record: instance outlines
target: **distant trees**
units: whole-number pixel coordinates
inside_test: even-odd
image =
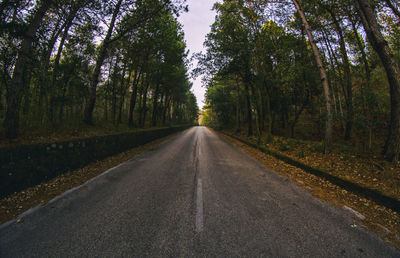
[[[174,16],[185,9],[183,0],[126,0],[104,1],[73,0],[53,1],[49,0],[35,1],[23,1],[3,1],[0,5],[0,69],[0,116],[6,137],[13,138],[18,136],[20,128],[33,128],[55,126],[82,121],[89,124],[99,121],[109,121],[116,124],[125,122],[131,126],[141,126],[194,121],[197,116],[193,111],[197,106],[190,91],[191,85],[188,80],[187,69],[187,59],[182,29]]]
[[[398,40],[400,20],[398,16],[399,6],[395,1],[374,1],[362,0],[346,1],[336,0],[327,2],[318,0],[308,1],[293,0],[279,1],[257,0],[246,1],[232,0],[214,5],[218,15],[205,42],[207,49],[206,53],[197,55],[200,64],[196,72],[207,74],[206,118],[218,127],[229,126],[238,129],[246,124],[248,135],[254,134],[258,137],[270,137],[274,134],[307,137],[324,139],[325,151],[329,151],[332,140],[341,137],[346,141],[361,137],[368,139],[363,143],[365,148],[372,148],[372,139],[374,134],[380,135],[381,130],[388,132],[383,152],[386,159],[395,161],[400,159],[400,127],[399,80],[400,45]],[[380,71],[385,71],[386,79]],[[302,128],[295,126],[302,123]]]

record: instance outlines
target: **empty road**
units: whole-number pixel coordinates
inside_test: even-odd
[[[400,257],[400,252],[382,241],[375,235],[358,226],[354,227],[354,220],[349,213],[334,207],[315,198],[309,193],[298,187],[289,180],[266,168],[204,127],[193,127],[168,140],[152,150],[142,153],[130,161],[108,171],[80,187],[54,199],[43,207],[38,207],[24,216],[22,223],[11,222],[0,226],[0,257],[158,257],[163,256],[234,257]]]

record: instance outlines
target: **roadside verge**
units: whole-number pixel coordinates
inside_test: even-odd
[[[344,189],[337,185],[332,183],[324,178],[317,176],[273,156],[257,148],[255,144],[251,142],[251,146],[245,143],[246,141],[240,141],[219,131],[221,137],[231,144],[236,146],[248,155],[253,157],[264,166],[289,179],[297,185],[307,191],[320,200],[325,201],[333,205],[350,213],[355,218],[355,223],[349,225],[349,227],[364,227],[378,234],[384,240],[393,244],[400,249],[400,213],[386,207],[352,192]]]
[[[4,197],[14,192],[39,184],[44,181],[49,180],[68,171],[83,167],[92,162],[94,162],[141,145],[176,132],[183,130],[190,127],[186,125],[150,130],[140,131],[134,132],[77,139],[41,144],[37,144],[18,146],[0,148],[0,198]]]
[[[7,222],[18,217],[21,213],[39,205],[44,205],[55,197],[83,184],[89,180],[122,163],[130,160],[142,152],[154,149],[160,144],[177,135],[180,132],[176,132],[165,137],[159,138],[146,144],[136,147],[98,161],[93,162],[79,169],[68,171],[51,179],[36,185],[14,193],[7,196],[7,197],[0,199],[0,224]],[[18,220],[17,220],[17,222],[23,222]]]
[[[234,135],[223,132],[224,134],[237,140],[261,151],[265,153],[281,160],[289,164],[299,168],[309,173],[324,179],[346,190],[366,198],[395,211],[400,213],[400,200],[390,196],[388,196],[376,190],[367,188],[362,186],[358,184],[330,174],[320,169],[314,168],[303,163],[290,157],[286,156],[245,140],[241,138]]]

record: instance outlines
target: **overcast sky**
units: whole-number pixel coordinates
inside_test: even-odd
[[[181,15],[178,19],[183,26],[187,46],[190,52],[190,57],[194,52],[199,52],[203,50],[203,44],[206,34],[210,31],[210,26],[214,21],[215,16],[215,12],[211,10],[213,5],[217,0],[187,0],[187,4],[189,5],[189,12],[181,14]],[[205,88],[201,87],[201,77],[194,81],[192,79],[193,85],[192,90],[197,98],[197,102],[200,108],[202,108],[204,104],[204,100]]]

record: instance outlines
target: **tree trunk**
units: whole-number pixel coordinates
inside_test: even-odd
[[[249,86],[247,82],[245,82],[245,89],[246,99],[247,113],[248,131],[248,136],[252,136],[253,135],[252,124],[252,112],[250,99]]]
[[[134,122],[133,117],[134,109],[136,104],[138,85],[139,81],[141,77],[141,72],[137,73],[136,71],[135,73],[135,77],[132,86],[132,90],[130,98],[129,112],[128,119],[128,124],[130,127],[134,126]]]
[[[62,122],[63,118],[63,114],[65,103],[66,93],[67,87],[69,84],[69,80],[63,88],[62,86],[62,91],[60,107],[59,112],[59,121]]]
[[[167,96],[165,96],[165,105],[164,103],[165,107],[164,105],[163,115],[162,124],[165,125],[166,123],[167,111],[169,107],[170,103],[170,98]]]
[[[65,22],[61,28],[57,36],[57,39],[59,35],[63,30],[63,35],[60,41],[56,56],[54,63],[53,73],[51,81],[51,86],[49,94],[50,101],[50,105],[54,104],[54,97],[55,84],[58,71],[59,62],[61,57],[62,50],[66,40],[68,33],[69,30],[72,25],[78,11],[80,7],[78,6],[71,10]],[[47,110],[49,111],[47,115],[50,122],[53,122],[54,117],[53,116],[54,111],[54,107],[50,106],[51,107]],[[44,83],[48,85],[47,81]],[[48,59],[48,62],[50,62],[50,59]],[[63,91],[65,90],[64,88]]]
[[[333,11],[328,10],[333,20],[339,39],[340,53],[341,53],[344,70],[346,90],[344,91],[345,95],[345,99],[347,111],[346,116],[346,124],[345,135],[344,139],[348,141],[351,137],[351,134],[353,123],[354,116],[352,96],[352,84],[350,66],[344,39],[342,29]]]
[[[253,84],[250,84],[250,88],[252,96],[254,101],[253,101],[255,113],[255,123],[257,140],[257,144],[260,144],[261,139],[260,120],[261,115],[260,114],[260,108],[258,100],[258,93],[255,91],[254,86]]]
[[[122,111],[125,100],[125,97],[127,89],[129,86],[131,79],[131,72],[132,71],[128,70],[128,78],[125,85],[124,81],[125,83],[125,78],[126,68],[124,68],[120,91],[120,100],[119,105],[118,118],[117,123],[120,124],[122,123]],[[126,86],[127,84],[127,88]]]
[[[368,39],[372,46],[379,56],[385,69],[390,87],[391,111],[391,117],[389,131],[383,151],[385,158],[392,161],[398,161],[400,157],[400,70],[398,65],[395,60],[392,52],[386,41],[380,31],[379,25],[373,9],[372,8],[368,0],[354,0],[356,6],[359,11],[362,23],[367,35]]]
[[[367,89],[370,89],[370,82],[371,74],[367,58],[367,55],[365,51],[365,45],[363,41],[363,39],[361,39],[356,27],[356,23],[353,18],[351,13],[347,13],[348,16],[351,23],[352,27],[355,37],[356,41],[361,53],[362,60],[363,60],[366,78],[366,83]]]
[[[112,93],[111,100],[111,116],[112,124],[115,125],[116,123],[116,115],[117,95],[117,91],[119,80],[118,75],[118,71],[117,71],[120,58],[119,54],[117,54],[116,60],[114,65],[111,82],[111,95]]]
[[[240,114],[240,91],[239,82],[237,78],[236,79],[236,89],[237,95],[236,112],[236,129],[235,131],[239,133],[241,131]]]
[[[71,12],[68,17],[65,28],[64,27],[63,35],[60,41],[56,56],[54,63],[54,66],[51,84],[54,88],[55,81],[56,82],[59,64],[62,52],[63,47],[65,43],[66,39],[68,35],[69,30],[73,23],[73,21],[78,10],[77,8],[76,10],[72,11]]]
[[[7,108],[5,118],[3,125],[5,129],[5,134],[7,138],[14,138],[18,137],[19,131],[19,114],[21,102],[22,94],[23,82],[23,78],[28,57],[31,51],[33,39],[47,11],[50,7],[53,1],[51,0],[44,0],[39,3],[40,6],[34,15],[32,20],[24,34],[24,37],[22,41],[21,46],[18,52],[18,56],[15,64],[11,81],[11,84],[7,93]]]
[[[294,138],[295,132],[295,127],[306,105],[307,104],[303,102],[299,110],[297,110],[297,105],[295,105],[294,115],[294,119],[293,120],[290,124],[291,132],[291,138]]]
[[[64,21],[64,24],[60,27],[62,28],[58,28],[60,21],[58,21],[52,34],[47,44],[47,48],[44,52],[43,56],[42,57],[42,62],[41,73],[40,84],[38,87],[38,95],[37,93],[38,101],[38,107],[36,111],[38,119],[42,122],[44,115],[49,115],[49,112],[44,112],[42,106],[44,101],[45,94],[49,89],[48,87],[49,85],[48,70],[50,62],[52,51],[56,42],[60,34],[64,28],[66,24]]]
[[[146,84],[143,93],[142,100],[140,120],[140,125],[143,129],[145,126],[146,117],[147,111],[147,95],[150,82],[149,79],[146,79]]]
[[[93,124],[93,113],[95,105],[96,99],[96,92],[99,79],[101,71],[101,68],[106,57],[107,49],[109,45],[111,38],[114,26],[121,6],[122,0],[118,0],[114,10],[106,36],[102,42],[96,62],[90,85],[89,91],[89,95],[85,106],[84,115],[84,122],[87,124]]]
[[[152,126],[156,126],[157,124],[157,100],[158,98],[160,85],[157,82],[156,88],[154,92],[153,101],[152,120]]]
[[[104,99],[104,120],[107,121],[108,121],[108,92],[106,89]]]
[[[150,83],[148,78],[145,78],[145,81],[141,88],[139,100],[139,125],[140,127],[144,127],[144,123],[146,119],[145,117],[146,115],[147,110],[146,109],[147,96],[147,92]]]
[[[326,113],[327,111],[325,125],[324,148],[324,152],[327,153],[329,152],[332,144],[333,123],[332,120],[332,107],[329,86],[325,69],[322,62],[321,56],[313,37],[311,27],[310,27],[306,18],[297,0],[292,0],[300,16],[307,33],[309,40],[309,42],[312,48],[316,63],[318,67],[323,88],[325,97]]]

